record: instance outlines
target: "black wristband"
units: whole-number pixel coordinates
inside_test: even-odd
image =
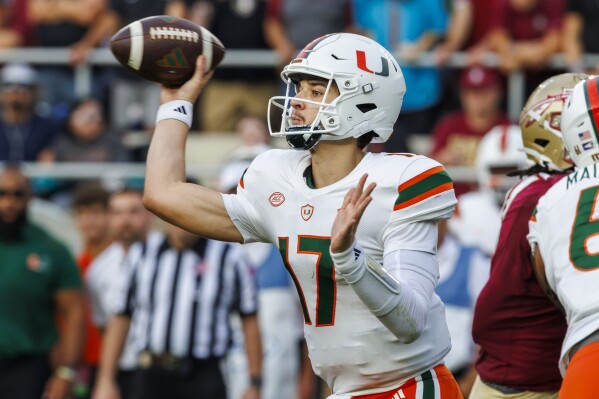
[[[250,378],[250,385],[255,388],[260,389],[261,389],[262,385],[262,377],[260,376],[253,376],[251,377]]]

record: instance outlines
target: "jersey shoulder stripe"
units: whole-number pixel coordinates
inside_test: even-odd
[[[239,181],[239,186],[243,189],[245,189],[245,185],[244,178],[247,172],[248,168],[246,168],[243,173]]]
[[[535,207],[530,218],[530,222],[537,222],[537,217],[536,217],[538,212],[538,208],[536,207]]]
[[[398,194],[394,207],[394,211],[401,210],[411,206],[417,203],[425,200],[435,195],[448,191],[453,190],[453,184],[451,179],[445,170],[443,166],[436,166],[421,173],[405,182],[401,183],[398,187]]]

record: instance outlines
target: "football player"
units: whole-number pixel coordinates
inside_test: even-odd
[[[411,154],[367,154],[362,150],[370,142],[385,142],[393,130],[406,88],[401,69],[391,54],[376,42],[360,35],[337,33],[320,37],[309,44],[283,70],[282,77],[287,85],[287,95],[273,98],[269,103],[269,126],[272,136],[284,136],[295,150],[272,150],[258,156],[241,178],[236,195],[224,195],[200,186],[185,183],[184,147],[192,113],[191,106],[211,75],[204,76],[204,59],[200,56],[194,77],[179,89],[163,89],[161,106],[148,158],[145,200],[148,207],[163,218],[197,234],[220,240],[239,242],[269,242],[277,245],[299,295],[305,323],[304,331],[313,368],[328,384],[335,398],[461,398],[456,382],[442,361],[451,348],[442,302],[434,292],[438,273],[437,253],[437,220],[451,216],[456,202],[451,179],[440,164],[428,158]]]
[[[490,130],[481,140],[477,151],[476,162],[476,167],[479,189],[465,193],[458,197],[459,203],[456,214],[448,223],[450,230],[463,244],[477,247],[490,256],[494,255],[501,225],[501,208],[507,192],[513,184],[517,182],[517,178],[505,176],[507,172],[524,167],[526,163],[526,157],[522,150],[522,134],[518,125],[499,125]]]
[[[576,170],[556,184],[540,199],[531,219],[529,238],[533,251],[537,278],[548,295],[563,308],[568,325],[559,360],[559,367],[564,378],[559,395],[559,399],[586,399],[597,398],[597,377],[599,373],[599,240],[599,226],[597,210],[599,187],[599,136],[599,82],[596,76],[576,85],[562,113],[561,126],[565,144],[576,166]]]
[[[520,126],[524,148],[530,168],[511,174],[521,176],[522,180],[513,186],[507,195],[502,210],[502,220],[497,249],[491,261],[491,272],[489,280],[481,292],[476,303],[473,324],[473,339],[480,347],[480,353],[475,366],[479,375],[471,392],[470,399],[490,399],[524,397],[535,399],[556,398],[561,380],[556,364],[559,354],[559,345],[565,333],[565,321],[561,313],[545,296],[535,278],[530,253],[530,247],[526,238],[528,231],[528,220],[539,198],[571,169],[572,163],[566,155],[559,123],[562,110],[576,83],[585,79],[586,75],[569,73],[552,77],[539,85],[529,98],[521,113]]]

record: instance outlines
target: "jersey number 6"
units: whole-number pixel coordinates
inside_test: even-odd
[[[569,253],[570,259],[574,267],[582,271],[590,271],[599,268],[599,252],[591,253],[588,248],[588,240],[594,238],[599,240],[599,218],[594,218],[596,204],[599,191],[599,187],[595,186],[586,189],[581,192],[577,206],[575,219],[572,228],[569,249]]]

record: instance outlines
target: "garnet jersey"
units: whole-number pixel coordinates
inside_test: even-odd
[[[445,320],[443,305],[435,293],[432,299],[426,327],[420,337],[410,344],[403,344],[371,313],[341,276],[336,274],[329,252],[332,224],[348,190],[355,187],[363,173],[369,173],[368,182],[378,183],[372,194],[373,200],[366,209],[357,229],[356,238],[365,252],[381,264],[385,255],[401,249],[436,253],[436,235],[425,238],[405,233],[407,226],[416,222],[431,221],[450,216],[456,203],[451,180],[441,165],[426,157],[409,154],[367,154],[349,175],[334,184],[318,189],[309,188],[310,180],[304,177],[311,164],[310,154],[306,151],[272,150],[257,157],[241,179],[237,195],[223,196],[228,213],[247,242],[260,241],[271,242],[278,246],[300,296],[305,322],[304,330],[313,367],[336,394],[363,394],[376,393],[397,387],[407,380],[441,363],[450,348],[450,340]]]
[[[566,313],[568,328],[562,347],[559,365],[563,376],[569,361],[569,352],[573,346],[599,328],[599,208],[597,204],[599,200],[599,166],[595,164],[578,169],[555,184],[540,200],[529,224],[529,242],[537,243],[545,265],[545,272],[549,286],[557,296]]]
[[[530,246],[526,238],[528,231],[528,220],[539,199],[562,176],[551,176],[540,174],[527,177],[517,184],[508,192],[502,211],[502,223],[496,252],[491,261],[490,278],[478,297],[475,308],[472,332],[474,340],[480,347],[476,368],[483,381],[528,391],[542,392],[558,391],[562,380],[557,365],[559,357],[559,349],[566,330],[566,324],[563,315],[544,293],[536,279],[530,256]]]

